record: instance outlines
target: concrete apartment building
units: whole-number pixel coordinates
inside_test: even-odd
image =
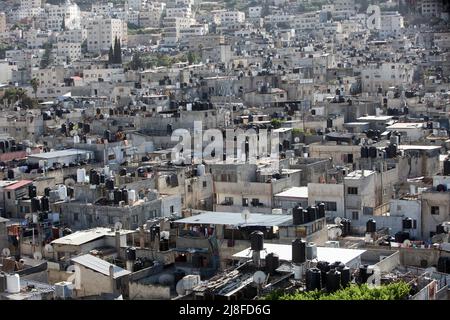
[[[126,22],[120,19],[108,18],[104,18],[98,17],[88,21],[86,29],[87,29],[87,47],[89,52],[97,53],[103,51],[108,51],[111,46],[114,46],[114,42],[116,37],[120,40],[122,48],[127,47],[127,27]]]

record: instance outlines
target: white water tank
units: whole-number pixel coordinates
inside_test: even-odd
[[[84,183],[86,179],[86,171],[83,167],[82,169],[77,169],[77,183]]]
[[[294,265],[294,279],[297,280],[301,280],[302,278],[304,266],[302,265]]]
[[[76,143],[80,143],[80,137],[78,135],[74,135],[73,138],[73,142]]]
[[[205,165],[201,164],[200,163],[197,167],[197,175],[199,176],[203,176],[205,173]]]
[[[134,190],[128,190],[128,200],[129,204],[133,204],[135,202],[136,198],[136,191]]]
[[[59,185],[58,189],[59,195],[61,200],[65,200],[67,197],[67,187],[64,185]]]
[[[10,293],[20,293],[20,276],[17,274],[13,274],[11,275],[7,275],[7,291]]]
[[[105,166],[103,170],[103,171],[106,176],[110,175],[110,171],[109,166]]]
[[[38,164],[39,166],[39,168],[44,168],[45,166],[45,160],[39,160]]]
[[[278,214],[278,215],[282,214],[282,209],[280,208],[276,208],[272,209],[272,214]]]
[[[92,144],[92,140],[90,139],[88,139],[86,140],[87,144]]]
[[[183,285],[184,289],[188,292],[190,291],[196,286],[200,283],[200,276],[198,275],[188,275],[183,278]]]

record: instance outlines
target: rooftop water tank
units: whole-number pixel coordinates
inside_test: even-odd
[[[199,176],[203,176],[205,173],[205,169],[206,171],[205,165],[201,164],[200,163],[197,167],[197,175]]]
[[[304,263],[306,260],[306,242],[300,239],[297,239],[292,241],[292,262],[295,263]]]
[[[128,247],[126,250],[126,257],[127,261],[135,261],[136,259],[136,248],[132,247]]]
[[[276,254],[274,253],[270,253],[266,255],[265,260],[266,271],[271,275],[274,275],[276,270],[279,266],[279,256]]]
[[[296,225],[300,225],[305,223],[304,218],[303,208],[301,206],[297,206],[293,208],[293,224]]]
[[[324,218],[325,216],[325,205],[324,203],[320,203],[319,205],[318,203],[317,210],[317,214],[318,218]]]
[[[32,185],[29,185],[28,188],[28,193],[30,198],[36,197],[37,195],[37,190],[36,186]]]
[[[306,271],[306,290],[308,291],[312,291],[316,290],[320,291],[322,287],[321,282],[321,272],[322,271],[317,268],[311,268]]]
[[[49,211],[49,198],[47,196],[43,196],[41,199],[41,207],[42,211]]]
[[[37,212],[41,210],[40,201],[37,197],[33,197],[31,200],[31,208],[32,212]]]
[[[341,274],[338,270],[334,269],[331,269],[331,270],[327,272],[327,287],[326,287],[328,292],[334,292],[340,289],[341,283]]]
[[[258,251],[262,251],[264,248],[264,234],[260,231],[255,231],[250,234],[251,250]]]
[[[83,167],[82,169],[77,169],[77,173],[76,171],[77,177],[77,183],[84,183],[86,179],[86,171]]]
[[[311,242],[309,242],[306,246],[306,259],[308,260],[312,260],[317,258],[317,247],[315,243]]]
[[[67,187],[64,185],[59,185],[58,189],[60,197],[61,200],[65,200],[67,197]]]
[[[5,273],[4,272],[0,272],[0,293],[5,292],[6,292],[7,288],[7,277]]]
[[[20,293],[20,276],[17,274],[13,274],[11,275],[7,275],[7,289],[8,293]]]
[[[131,206],[136,200],[136,191],[134,190],[129,190],[128,193],[128,202]]]
[[[403,229],[412,229],[413,225],[413,219],[409,217],[406,218],[402,220],[402,225]]]
[[[367,233],[371,233],[376,232],[376,221],[373,219],[369,219],[366,224],[366,231]]]

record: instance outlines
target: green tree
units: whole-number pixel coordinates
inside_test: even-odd
[[[37,97],[37,90],[39,86],[39,80],[36,78],[32,78],[30,82],[33,89],[33,92],[35,96],[36,99]]]
[[[200,59],[199,55],[194,52],[190,51],[187,54],[187,59],[189,64],[191,65],[199,62],[200,60]]]
[[[139,70],[139,69],[144,67],[144,65],[139,53],[137,52],[136,51],[133,55],[132,60],[130,64],[130,68],[133,70]]]
[[[65,15],[63,15],[63,17],[61,25],[61,30],[64,31],[66,30],[65,21]]]
[[[272,119],[271,121],[271,125],[276,129],[280,128],[283,121],[279,119]]]
[[[45,44],[43,46],[45,50],[42,58],[40,64],[40,68],[43,69],[47,68],[52,62],[51,56],[52,44],[49,42]]]
[[[109,64],[115,63],[114,62],[114,53],[112,45],[111,44],[108,55],[108,60]]]
[[[117,36],[115,37],[114,46],[114,52],[113,56],[114,56],[113,62],[117,64],[122,64],[122,55],[121,48],[120,39],[117,38]]]

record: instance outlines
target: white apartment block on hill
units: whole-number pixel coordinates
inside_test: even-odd
[[[122,48],[127,45],[127,26],[126,22],[120,19],[102,18],[96,18],[89,21],[87,25],[87,46],[89,52],[94,52],[107,51],[114,44],[115,36],[120,40]]]

